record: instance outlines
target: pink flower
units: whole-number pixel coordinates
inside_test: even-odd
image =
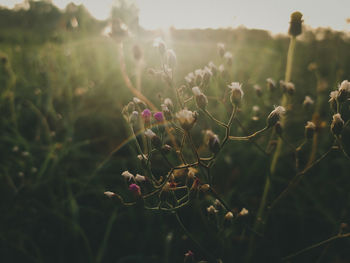
[[[155,119],[159,122],[163,122],[164,120],[163,113],[161,112],[157,112],[153,115]]]
[[[150,110],[149,109],[145,109],[142,113],[142,117],[145,122],[150,122],[151,116],[152,115]]]
[[[130,184],[129,186],[129,190],[132,192],[136,195],[141,195],[141,191],[139,186],[136,184]]]

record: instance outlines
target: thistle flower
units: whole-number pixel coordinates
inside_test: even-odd
[[[233,57],[232,53],[227,51],[226,53],[225,51],[224,57],[226,60],[226,62],[228,66],[232,66],[233,58]]]
[[[163,42],[162,38],[158,37],[155,40],[154,38],[153,45],[154,47],[158,48],[159,51],[161,55],[165,55],[164,54],[166,51],[166,45],[164,41]]]
[[[231,95],[230,97],[231,103],[238,105],[241,101],[244,94],[241,87],[243,85],[237,82],[233,82],[228,86],[231,90]]]
[[[262,90],[260,86],[256,84],[253,86],[253,87],[258,97],[261,97],[262,95]]]
[[[308,121],[305,127],[305,135],[306,139],[312,139],[314,135],[316,129],[316,125],[313,122],[309,121]]]
[[[213,152],[215,154],[219,152],[220,150],[220,141],[218,135],[211,131],[212,130],[207,130],[206,133],[206,143],[208,146],[211,152]]]
[[[140,196],[141,195],[141,191],[140,187],[136,184],[130,184],[129,186],[129,190],[137,196]]]
[[[184,129],[187,131],[188,131],[192,128],[195,123],[197,118],[197,114],[194,112],[190,111],[185,108],[185,109],[182,110],[176,113],[176,116],[182,127]]]
[[[339,136],[341,133],[343,129],[344,123],[343,119],[342,119],[340,114],[338,113],[333,115],[333,119],[331,125],[331,129],[332,133],[336,136]]]
[[[160,149],[162,145],[162,143],[160,139],[151,129],[147,129],[144,133],[146,137],[150,139],[152,144],[156,149]]]
[[[309,96],[305,96],[305,98],[303,102],[303,106],[305,107],[309,107],[314,104],[314,100],[311,100],[313,99]]]
[[[303,16],[302,13],[298,12],[293,12],[291,15],[291,19],[290,23],[289,32],[288,30],[289,35],[296,37],[302,33],[302,21],[303,23],[302,16]]]
[[[168,66],[172,69],[175,68],[177,61],[176,55],[174,51],[175,50],[169,49],[167,51],[167,62]]]
[[[141,182],[145,182],[146,181],[146,177],[139,174],[136,174],[135,178],[134,178],[136,182],[141,183]]]
[[[208,63],[208,65],[213,75],[216,76],[216,75],[218,71],[218,69],[216,65],[211,61]]]
[[[128,171],[124,171],[121,175],[126,179],[129,181],[134,180],[134,175],[132,174]]]
[[[145,123],[149,123],[151,119],[152,114],[150,110],[149,109],[145,109],[142,113],[141,116],[142,114],[142,119],[143,119]]]
[[[329,101],[331,109],[336,112],[337,110],[337,102],[338,94],[339,94],[338,90],[337,90],[330,92],[330,96],[329,94],[330,98]]]
[[[267,87],[270,92],[274,91],[276,88],[276,82],[271,78],[267,78],[266,81],[267,83]]]
[[[272,127],[280,120],[281,116],[281,115],[285,114],[286,111],[284,107],[282,106],[278,106],[268,115],[267,120],[267,126],[268,128]]]
[[[204,110],[206,107],[208,103],[208,100],[206,96],[200,91],[199,86],[198,88],[197,86],[192,88],[192,91],[195,97],[196,103],[198,107],[199,108]]]
[[[155,112],[153,116],[156,120],[156,121],[160,123],[164,121],[164,117],[162,112],[156,112],[156,114]]]
[[[219,55],[222,57],[224,56],[225,52],[225,45],[222,43],[218,43],[217,46]]]
[[[338,102],[342,103],[342,102],[346,101],[350,94],[350,82],[348,80],[344,80],[339,86],[338,91],[338,98],[337,96]]]

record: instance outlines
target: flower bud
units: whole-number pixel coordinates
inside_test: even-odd
[[[199,86],[198,88],[197,86],[192,88],[192,92],[194,93],[197,106],[198,106],[198,108],[205,110],[206,107],[208,103],[208,100],[206,96],[200,91]]]
[[[311,107],[314,103],[314,102],[310,96],[305,96],[305,98],[303,102],[303,106],[306,108],[307,108]]]
[[[208,214],[213,215],[217,213],[218,211],[218,209],[217,211],[213,205],[209,205],[211,206],[207,207],[207,210]]]
[[[133,126],[138,124],[139,119],[139,115],[137,111],[133,111],[131,115],[130,116],[130,122]]]
[[[145,132],[146,137],[150,139],[152,144],[156,149],[160,149],[162,145],[162,143],[160,139],[151,129],[147,129]]]
[[[238,216],[245,216],[249,214],[249,211],[245,208],[241,208],[243,209],[239,212]]]
[[[208,85],[213,74],[209,68],[207,67],[205,67],[202,72],[203,73],[202,80],[202,81],[204,85]]]
[[[110,191],[106,191],[105,193],[104,191],[104,195],[105,195],[110,198],[114,197],[115,196],[117,195],[115,193]]]
[[[273,79],[269,78],[267,78],[266,81],[267,83],[267,87],[270,92],[273,92],[276,88],[276,83]]]
[[[221,56],[219,57],[223,57],[225,53],[225,45],[222,43],[218,43],[217,46],[219,55]]]
[[[140,187],[136,184],[130,184],[129,186],[129,190],[136,196],[141,196],[141,191]]]
[[[342,119],[340,114],[338,113],[333,115],[333,119],[331,125],[331,129],[332,133],[336,136],[339,136],[341,133],[343,129],[344,123],[343,119]]]
[[[199,86],[202,83],[203,79],[203,71],[200,69],[196,69],[194,74],[195,78],[195,82],[194,84]]]
[[[305,127],[305,138],[308,139],[312,139],[314,135],[316,128],[315,124],[312,122],[308,121]]]
[[[188,131],[192,128],[195,123],[197,119],[197,113],[195,112],[190,111],[186,109],[184,109],[175,114],[181,126],[184,130]]]
[[[162,112],[156,112],[156,114],[155,112],[153,116],[154,118],[158,123],[162,123],[164,121],[164,117]]]
[[[232,221],[232,220],[234,217],[233,213],[229,211],[230,212],[227,212],[224,218],[226,221]]]
[[[346,80],[344,80],[339,86],[338,90],[338,94],[337,98],[339,103],[345,102],[348,98],[350,95],[350,82]]]
[[[169,49],[167,51],[167,63],[170,68],[173,69],[175,68],[177,62],[176,55],[174,51],[175,50]]]
[[[337,101],[338,95],[339,93],[337,89],[336,91],[334,91],[330,92],[330,97],[329,101],[331,109],[335,112],[337,112]]]
[[[206,142],[211,152],[213,152],[215,154],[219,152],[220,150],[220,142],[218,136],[219,135],[214,134],[211,130],[207,130],[206,133]]]
[[[282,114],[283,115],[285,112],[285,108],[282,106],[278,106],[268,115],[267,120],[267,127],[269,128],[273,127],[280,119]]]
[[[254,89],[258,97],[261,97],[262,95],[262,90],[260,86],[256,84],[255,86],[254,84]]]
[[[141,115],[143,120],[145,123],[145,124],[149,124],[151,119],[152,114],[150,110],[149,109],[145,109],[142,113]]]
[[[241,84],[237,82],[233,82],[228,86],[231,90],[231,94],[230,99],[232,104],[239,105],[243,97],[244,93],[242,90],[242,84]]]
[[[296,37],[302,33],[302,21],[303,23],[302,17],[303,15],[299,12],[293,12],[291,15],[291,19],[290,23],[289,32],[288,30],[289,35]]]

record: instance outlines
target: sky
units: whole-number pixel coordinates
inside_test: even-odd
[[[343,30],[350,31],[350,24],[346,21],[350,16],[350,0],[243,0],[133,0],[139,8],[139,17],[140,25],[148,29],[165,29],[171,26],[178,28],[206,28],[235,27],[243,25],[249,28],[265,29],[275,33],[282,33],[287,32],[290,14],[295,11],[303,12],[305,24],[314,28],[319,27],[330,27],[336,30]],[[78,4],[84,4],[95,17],[99,19],[104,19],[108,17],[114,0],[52,0],[58,7],[63,8],[70,2]],[[20,0],[0,0],[0,5],[12,7],[17,3],[23,2]]]

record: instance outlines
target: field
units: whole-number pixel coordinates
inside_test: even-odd
[[[64,12],[45,2],[35,2],[28,11],[0,10],[0,262],[7,262],[307,262],[350,262],[350,158],[350,83],[344,96],[329,103],[330,95],[345,80],[350,79],[350,38],[347,34],[326,29],[303,28],[301,35],[271,35],[265,31],[242,28],[226,29],[147,31],[135,24],[135,10],[122,6],[114,12],[112,38],[101,34],[109,22],[94,20],[82,6],[72,6]],[[161,110],[166,97],[173,101],[172,120],[155,121],[153,114]],[[217,72],[205,80],[203,71],[188,83],[185,79],[188,73],[204,68],[211,61],[218,67]],[[167,63],[160,47],[154,47],[153,39],[162,36],[166,45],[176,52],[176,66],[168,52]],[[185,102],[189,110],[198,112],[189,127],[182,123],[179,112]],[[121,175],[125,171],[146,176],[146,182],[133,182]],[[276,117],[270,114],[280,104],[287,112]],[[226,55],[221,58],[217,43],[224,43]],[[127,24],[131,33],[127,36],[120,24],[121,19]],[[151,123],[147,119],[145,108],[152,110]],[[147,201],[143,196],[155,190],[155,195]],[[233,82],[242,83],[243,97],[236,83],[227,88]],[[275,80],[276,86],[267,85],[267,78]],[[200,93],[192,92],[193,86],[200,86]],[[146,128],[152,128],[153,134],[144,135]],[[308,121],[316,125],[304,131]],[[135,101],[135,97],[145,101],[147,105]],[[168,76],[166,64],[172,69]],[[335,116],[341,114],[342,124]],[[139,158],[140,151],[148,156]],[[188,175],[193,167],[195,176]],[[313,102],[304,100],[308,95]],[[293,82],[295,90],[287,83]],[[296,47],[291,51],[292,41]]]

